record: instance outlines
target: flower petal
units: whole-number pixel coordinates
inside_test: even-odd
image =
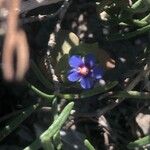
[[[97,66],[93,68],[92,77],[96,79],[101,79],[102,78],[104,73],[102,68],[99,66]]]
[[[92,67],[95,65],[95,60],[96,62],[94,55],[92,54],[87,54],[85,57],[85,64],[89,64],[91,68]]]
[[[69,81],[74,82],[80,79],[80,77],[81,77],[79,73],[75,71],[74,71],[70,72],[70,73],[67,78],[68,78]]]
[[[83,62],[81,56],[75,55],[74,55],[70,57],[69,60],[69,64],[71,67],[78,68],[81,64],[82,66]]]
[[[93,85],[93,80],[89,79],[91,78],[85,77],[83,78],[81,78],[80,83],[81,87],[85,89],[90,89]]]

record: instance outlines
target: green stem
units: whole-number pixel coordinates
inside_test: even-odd
[[[54,95],[50,95],[43,92],[38,89],[34,86],[32,85],[28,82],[27,81],[27,86],[38,95],[44,98],[49,100],[50,98],[51,100],[56,96],[69,100],[78,99],[83,99],[99,94],[107,91],[111,89],[117,85],[119,83],[116,81],[112,81],[114,82],[111,82],[105,85],[106,86],[99,87],[89,90],[83,92],[79,94],[65,94],[59,93]]]
[[[63,146],[61,139],[60,132],[57,132],[53,137],[54,144],[57,150],[61,150],[62,148],[62,144]]]
[[[84,91],[79,94],[60,94],[57,96],[64,97],[62,98],[70,100],[75,99],[85,99],[93,96],[96,95],[103,93],[115,87],[118,83],[117,81],[112,81],[114,82],[111,82],[103,86],[102,86],[92,89]]]
[[[52,110],[53,120],[56,120],[58,116],[58,112],[57,105],[58,107],[57,102],[57,97],[55,97],[52,102]]]
[[[57,132],[53,137],[53,142],[54,144],[56,149],[59,150],[61,149],[62,145],[60,134],[60,132]],[[53,120],[55,121],[58,117],[58,109],[57,98],[59,97],[55,97],[52,102],[52,108]]]

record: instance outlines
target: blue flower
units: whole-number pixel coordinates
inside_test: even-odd
[[[82,57],[78,55],[74,55],[69,58],[69,64],[71,68],[71,69],[68,73],[68,80],[72,82],[80,82],[81,87],[85,89],[89,89],[93,87],[94,86],[94,82],[98,79],[101,79],[103,75],[103,69],[99,66],[96,65],[96,61],[93,55],[91,54],[90,54],[86,55],[86,56],[82,58]]]

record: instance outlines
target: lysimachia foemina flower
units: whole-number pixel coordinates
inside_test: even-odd
[[[100,66],[96,65],[96,61],[94,56],[92,54],[88,54],[84,57],[79,56],[81,55],[74,55],[69,58],[69,64],[71,68],[71,69],[68,73],[68,80],[72,82],[80,82],[81,87],[85,89],[89,89],[93,87],[96,80],[101,79],[103,75],[103,70]]]

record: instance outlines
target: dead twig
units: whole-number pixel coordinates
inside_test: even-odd
[[[21,24],[25,24],[34,22],[47,20],[58,16],[61,11],[61,9],[58,9],[56,12],[49,15],[40,15],[40,14],[37,16],[32,16],[25,18],[21,18],[20,20]]]
[[[51,72],[53,80],[54,85],[55,93],[59,93],[60,89],[59,81],[54,69],[51,62],[51,51],[55,49],[56,43],[56,39],[59,32],[61,28],[61,23],[69,7],[72,2],[72,0],[65,0],[63,4],[60,9],[60,12],[58,20],[55,27],[54,32],[50,34],[49,40],[48,42],[47,57],[47,62],[49,69]]]

